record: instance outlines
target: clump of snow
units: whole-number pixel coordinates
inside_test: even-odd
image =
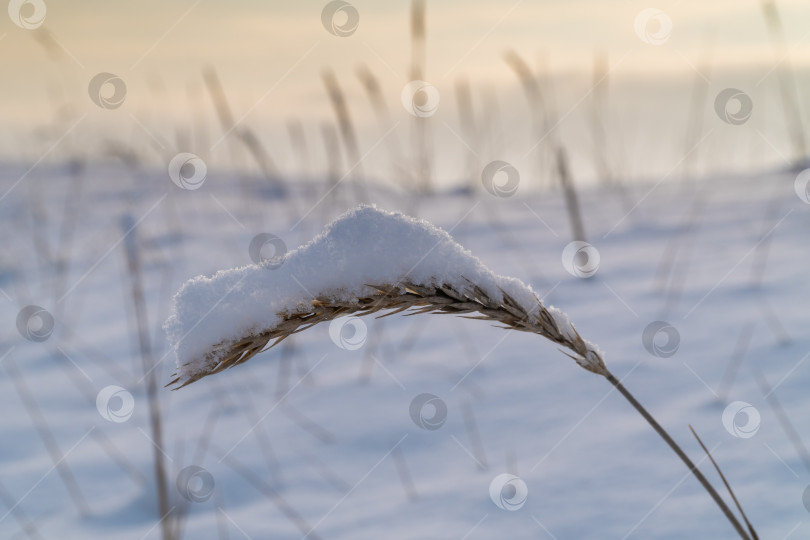
[[[495,301],[501,301],[503,290],[529,312],[537,312],[540,302],[534,291],[518,279],[496,275],[442,230],[426,221],[364,205],[346,213],[327,226],[323,232],[304,246],[286,253],[282,259],[270,265],[252,265],[221,271],[210,277],[199,276],[186,282],[175,296],[173,311],[164,327],[177,356],[178,374],[181,381],[195,374],[208,371],[217,359],[205,358],[215,345],[232,342],[252,333],[274,327],[287,314],[299,311],[308,311],[313,297],[324,297],[345,302],[375,292],[366,284],[396,284],[404,281],[423,286],[447,285],[463,291],[473,282]],[[573,339],[575,332],[566,315],[555,308],[549,309],[563,335]]]

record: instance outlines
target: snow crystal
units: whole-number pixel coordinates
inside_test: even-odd
[[[470,280],[498,302],[504,291],[528,312],[536,312],[539,300],[532,289],[518,280],[494,274],[467,250],[454,241],[448,233],[425,221],[363,205],[346,213],[327,226],[323,232],[307,244],[286,254],[272,265],[252,265],[220,271],[211,277],[200,276],[187,281],[175,296],[172,314],[164,326],[177,356],[178,372],[181,380],[207,369],[205,356],[215,345],[232,342],[252,333],[275,327],[285,314],[307,309],[312,297],[326,297],[334,300],[347,301],[374,293],[368,284],[394,284],[404,281],[423,286],[449,285],[460,290],[467,289]],[[551,307],[551,312],[563,335],[574,336],[574,330],[565,314]]]

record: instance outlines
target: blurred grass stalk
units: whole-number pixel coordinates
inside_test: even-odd
[[[133,305],[136,317],[138,337],[144,375],[148,400],[150,425],[154,459],[154,472],[158,501],[159,517],[163,540],[174,540],[171,513],[174,507],[170,507],[167,476],[163,446],[163,435],[160,404],[158,397],[157,368],[153,355],[146,313],[146,307],[142,284],[137,239],[137,224],[131,215],[126,214],[121,217],[120,225],[124,238],[124,246],[129,274],[131,279],[131,290]]]
[[[705,114],[709,101],[710,78],[713,67],[713,34],[707,34],[704,38],[701,48],[690,98],[687,128],[684,141],[684,157],[681,167],[681,174],[685,180],[689,179],[693,181],[697,175],[697,165],[700,149],[696,147],[702,135]]]
[[[322,72],[322,79],[334,111],[341,139],[346,150],[347,156],[352,164],[341,179],[349,175],[353,176],[355,193],[357,202],[369,202],[369,197],[365,187],[362,163],[363,159],[360,152],[357,136],[346,101],[345,96],[332,69],[327,69]]]
[[[425,76],[426,56],[426,8],[424,0],[412,0],[411,7],[410,33],[411,37],[411,62],[409,80],[413,81],[424,80]],[[428,139],[428,132],[429,122],[427,118],[413,117],[413,141],[416,164],[416,186],[419,193],[429,193],[433,190],[432,173],[432,156]]]
[[[50,456],[53,465],[71,497],[71,501],[75,504],[80,515],[84,517],[90,515],[90,509],[72,470],[66,461],[67,455],[72,449],[66,453],[62,452],[56,439],[23,376],[15,362],[10,355],[3,360],[8,374],[27,412]],[[11,508],[8,513],[13,513],[23,500],[19,499]],[[91,433],[88,432],[85,437]]]
[[[513,70],[520,81],[525,92],[533,122],[534,129],[537,140],[532,152],[539,146],[543,148],[543,143],[548,139],[547,148],[549,148],[556,166],[556,170],[563,192],[572,232],[572,239],[585,242],[586,237],[575,185],[571,174],[566,151],[555,130],[560,121],[552,122],[551,107],[545,106],[539,81],[525,61],[515,51],[509,50],[505,56],[505,61]],[[541,152],[541,167],[544,160]]]
[[[357,69],[356,74],[364,88],[377,118],[380,128],[380,133],[386,133],[394,123],[387,102],[377,79],[368,66],[362,65]],[[406,159],[396,134],[392,133],[387,139],[393,175],[397,184],[407,191],[411,185],[410,171],[406,165]]]
[[[763,15],[767,24],[776,53],[779,58],[776,70],[782,106],[785,114],[786,126],[794,148],[794,164],[801,163],[806,156],[806,141],[797,92],[797,85],[794,71],[790,62],[789,51],[783,25],[774,0],[762,0]],[[786,64],[780,68],[779,64]]]

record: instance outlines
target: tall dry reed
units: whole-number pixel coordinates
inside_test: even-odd
[[[246,336],[235,342],[214,347],[207,355],[205,365],[211,366],[207,371],[197,372],[182,379],[175,377],[169,384],[180,388],[204,377],[243,363],[268,347],[272,347],[290,336],[318,324],[351,314],[360,316],[385,311],[385,316],[410,310],[412,314],[434,313],[462,315],[466,317],[498,323],[504,328],[537,334],[566,349],[563,353],[575,360],[584,369],[605,377],[653,428],[678,456],[710,495],[743,540],[752,540],[736,516],[695,464],[667,432],[608,369],[598,349],[583,339],[572,326],[561,326],[559,315],[547,309],[539,299],[531,312],[503,291],[501,299],[492,298],[482,288],[467,280],[464,287],[447,284],[429,287],[411,283],[369,284],[374,293],[347,301],[338,301],[324,297],[313,299],[309,310],[283,314],[282,322],[271,328]]]

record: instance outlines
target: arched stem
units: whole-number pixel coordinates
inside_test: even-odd
[[[749,536],[737,518],[725,502],[693,462],[665,430],[635,398],[613,374],[606,370],[604,376],[630,403],[645,419],[686,465],[689,469],[718,505],[743,540],[751,540]]]

